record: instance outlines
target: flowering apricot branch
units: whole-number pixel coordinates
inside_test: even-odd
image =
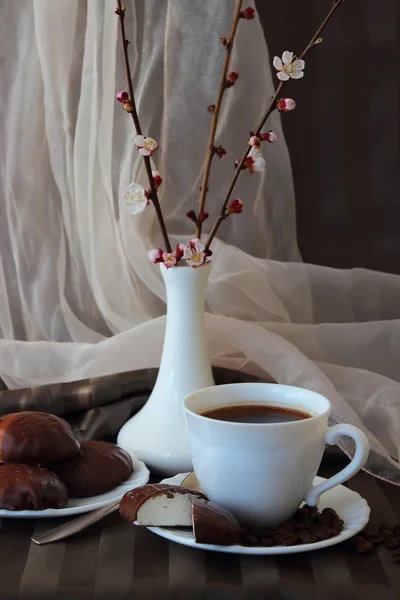
[[[122,6],[121,0],[117,0],[117,7],[115,12],[119,18],[120,31],[123,50],[127,82],[129,93],[125,92],[119,92],[117,98],[123,105],[125,110],[131,115],[136,132],[135,143],[138,145],[139,151],[142,154],[150,187],[150,195],[149,192],[145,198],[151,197],[164,241],[165,246],[168,252],[172,252],[171,246],[169,240],[157,193],[157,186],[152,171],[150,159],[151,155],[158,145],[156,141],[151,138],[143,136],[137,111],[134,96],[130,66],[127,48],[130,42],[126,39],[124,19],[125,19],[125,7]],[[143,198],[141,190],[134,188],[129,195],[129,200],[128,204],[132,205],[136,202],[139,207],[144,207],[146,203]],[[135,211],[140,213],[140,210]]]
[[[208,109],[212,114],[212,118],[207,147],[207,152],[202,181],[198,209],[196,228],[196,237],[201,239],[202,223],[201,216],[204,212],[205,203],[208,190],[208,183],[211,169],[212,159],[216,153],[221,159],[227,154],[222,147],[215,148],[215,136],[223,95],[226,89],[233,86],[238,77],[237,72],[233,71],[228,75],[229,64],[233,45],[240,17],[241,18],[249,19],[248,13],[241,14],[242,0],[237,0],[237,3],[229,39],[221,35],[221,42],[226,48],[225,58],[221,76],[217,99],[215,105],[211,105]]]
[[[274,60],[274,65],[278,72],[278,77],[280,81],[275,93],[272,98],[255,131],[251,133],[251,138],[256,137],[261,139],[261,131],[272,111],[276,109],[285,111],[292,110],[294,102],[292,99],[284,98],[278,101],[282,91],[287,82],[291,79],[298,79],[304,76],[304,58],[310,50],[320,44],[322,40],[320,35],[332,17],[335,12],[345,0],[334,0],[332,7],[303,51],[298,58],[294,60],[293,54],[286,51],[280,60],[277,56]],[[241,171],[248,168],[249,157],[254,162],[251,155],[254,149],[253,144],[249,144],[241,160],[236,163],[236,169],[222,204],[220,212],[215,221],[205,245],[205,251],[207,252],[221,224],[227,217],[230,213],[227,209],[229,201]]]

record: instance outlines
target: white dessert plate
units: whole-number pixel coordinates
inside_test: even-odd
[[[369,521],[370,509],[366,501],[358,493],[340,485],[323,494],[318,507],[320,511],[327,506],[333,508],[344,522],[344,529],[339,535],[332,538],[314,543],[291,546],[257,547],[247,547],[238,545],[228,546],[195,543],[192,532],[188,529],[181,529],[154,527],[147,528],[160,536],[177,543],[197,549],[236,554],[251,555],[273,555],[297,553],[317,550],[338,544],[352,537],[362,530]],[[180,474],[161,482],[180,485],[188,474]],[[315,477],[314,485],[324,482],[325,478]]]
[[[127,491],[146,484],[149,479],[149,472],[145,464],[131,455],[134,471],[130,478],[109,492],[90,497],[78,498],[70,498],[68,503],[64,508],[58,509],[49,509],[37,511],[30,510],[20,511],[0,510],[0,517],[17,518],[44,518],[70,516],[86,513],[118,501]]]

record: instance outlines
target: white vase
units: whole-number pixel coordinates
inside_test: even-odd
[[[166,329],[161,363],[157,380],[149,399],[141,410],[124,424],[118,435],[117,443],[144,461],[150,470],[165,475],[169,475],[191,471],[192,467],[186,436],[183,408],[183,400],[186,395],[202,388],[214,385],[213,377],[208,354],[204,323],[204,313],[205,291],[211,267],[210,262],[198,268],[187,266],[178,266],[168,269],[161,263],[160,267],[167,291],[167,312]]]

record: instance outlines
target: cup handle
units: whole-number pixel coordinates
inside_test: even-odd
[[[365,434],[358,428],[349,424],[337,424],[326,431],[325,438],[325,442],[330,445],[334,445],[342,437],[349,437],[353,439],[356,445],[355,455],[349,465],[332,477],[320,484],[312,487],[305,495],[304,500],[310,506],[316,506],[318,503],[322,494],[328,490],[346,481],[361,470],[367,459],[369,451],[369,441]]]

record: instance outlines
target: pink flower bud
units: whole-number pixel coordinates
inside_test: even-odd
[[[254,160],[251,156],[247,156],[244,162],[242,169],[248,169],[250,173],[254,173]]]
[[[246,19],[246,20],[250,20],[254,18],[255,14],[255,12],[253,8],[251,7],[247,7],[247,8],[240,12],[240,17]]]
[[[160,187],[163,181],[163,180],[158,171],[152,171],[152,173],[154,184],[157,191],[159,187]]]
[[[221,40],[222,45],[226,47],[228,44],[228,40],[226,36],[225,35],[221,35],[220,38],[220,42]]]
[[[128,93],[125,91],[120,91],[117,95],[117,100],[122,103],[126,103],[128,101],[129,97]]]
[[[211,104],[213,105],[209,105],[207,109],[209,111],[207,112],[213,113],[215,110],[215,104]]]
[[[234,85],[237,80],[239,76],[238,72],[234,71],[232,71],[228,76],[225,85],[227,86],[225,87],[230,87]]]
[[[225,149],[220,145],[217,147],[215,147],[215,152],[220,159],[224,159],[225,158],[227,153]]]
[[[199,223],[202,223],[208,218],[209,214],[207,211],[203,211],[199,216],[198,219]]]
[[[240,199],[236,199],[232,201],[227,209],[227,213],[228,215],[233,214],[240,214],[243,210],[243,203]]]
[[[185,248],[187,247],[186,244],[180,243],[181,244],[177,244],[175,252],[175,254],[177,262],[179,262],[183,256]]]
[[[260,135],[261,139],[270,143],[272,143],[276,142],[278,138],[276,134],[271,130],[265,133],[260,133]]]
[[[191,210],[186,213],[186,216],[195,223],[197,223],[197,219],[196,214],[194,210]]]
[[[154,263],[164,262],[163,261],[163,251],[160,249],[153,249],[147,252],[147,254],[148,258]]]
[[[283,98],[278,101],[277,105],[276,105],[278,110],[281,111],[288,112],[292,110],[296,107],[296,103],[293,99],[289,98]]]

